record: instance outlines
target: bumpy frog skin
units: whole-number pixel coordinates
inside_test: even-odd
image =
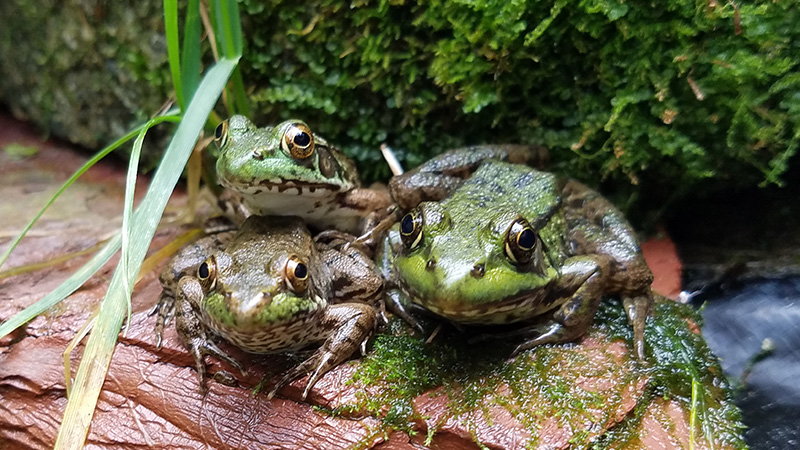
[[[272,217],[250,216],[237,233],[227,232],[209,236],[183,249],[161,275],[164,293],[160,302],[156,331],[159,347],[163,325],[174,300],[177,333],[195,359],[201,386],[205,391],[205,355],[213,355],[242,370],[242,366],[214,344],[214,338],[218,336],[248,352],[261,354],[293,351],[318,343],[324,343],[311,357],[287,373],[270,392],[270,398],[285,384],[307,373],[311,373],[303,398],[319,377],[343,361],[366,343],[376,324],[376,314],[372,306],[352,301],[369,301],[381,294],[382,282],[369,259],[360,259],[352,250],[346,254],[330,246],[315,243],[302,221],[296,217]],[[354,282],[358,287],[347,289]]]
[[[586,332],[603,296],[607,294],[621,294],[635,332],[635,350],[640,359],[644,357],[643,336],[644,323],[652,302],[650,287],[652,276],[644,261],[632,231],[620,212],[596,192],[579,183],[521,165],[490,159],[493,152],[486,152],[476,164],[474,152],[463,148],[444,155],[392,181],[390,187],[397,202],[413,208],[389,232],[382,249],[381,264],[385,275],[396,288],[389,296],[397,300],[398,291],[417,305],[455,323],[489,325],[523,323],[521,328],[502,337],[524,336],[528,339],[518,346],[514,353],[542,344],[575,340]],[[493,153],[500,159],[509,159],[505,150]],[[456,162],[462,159],[469,161],[469,171]]]
[[[221,151],[216,166],[219,181],[224,186],[240,194],[247,209],[257,215],[294,215],[302,217],[315,229],[335,228],[342,231],[357,232],[362,228],[361,220],[378,210],[383,210],[392,203],[387,192],[361,188],[354,163],[340,151],[312,132],[303,121],[290,120],[273,127],[258,128],[244,116],[235,115],[217,128],[216,139]]]

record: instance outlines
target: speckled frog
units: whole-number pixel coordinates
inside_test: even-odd
[[[390,230],[381,249],[380,263],[392,289],[389,294],[402,312],[402,298],[457,324],[478,325],[521,324],[519,329],[495,337],[523,337],[524,341],[515,349],[514,354],[541,344],[571,341],[585,334],[604,295],[620,294],[634,330],[636,355],[644,357],[643,330],[653,299],[650,287],[652,275],[645,262],[631,228],[619,211],[598,193],[576,181],[501,160],[515,159],[506,147],[453,150],[391,181],[390,189],[395,200],[409,212]]]
[[[260,354],[299,350],[310,345],[322,343],[321,347],[309,358],[283,376],[269,394],[270,398],[285,384],[307,373],[311,374],[302,398],[322,375],[346,359],[361,346],[362,351],[376,324],[376,314],[371,303],[382,294],[383,282],[370,259],[361,257],[354,247],[329,245],[315,242],[302,220],[296,217],[272,217],[250,216],[238,231],[213,234],[181,250],[160,276],[164,291],[158,306],[159,315],[156,331],[159,347],[164,323],[174,301],[177,331],[183,343],[194,357],[201,386],[205,390],[206,370],[204,360],[206,355],[214,355],[243,371],[242,366],[213,342],[217,336],[248,352]]]
[[[216,139],[220,152],[216,167],[219,183],[241,195],[245,207],[249,212],[262,215],[294,215],[302,217],[313,228],[319,230],[330,228],[352,233],[359,232],[367,225],[365,219],[378,220],[381,213],[392,203],[387,191],[360,187],[358,176],[354,163],[340,151],[312,132],[303,121],[289,120],[272,127],[258,128],[244,116],[236,115],[219,125],[216,131]]]

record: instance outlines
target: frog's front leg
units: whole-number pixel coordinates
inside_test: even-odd
[[[366,303],[377,306],[381,305],[384,282],[375,264],[358,243],[354,243],[355,237],[341,233],[341,237],[334,240],[329,244],[324,244],[317,240],[317,244],[321,259],[330,272],[333,291],[332,296],[328,299],[329,303],[356,302]]]
[[[227,362],[244,374],[246,372],[239,362],[235,360],[217,346],[214,342],[214,335],[201,321],[199,304],[204,295],[202,284],[196,277],[186,276],[179,281],[175,307],[176,311],[176,330],[181,340],[194,359],[202,393],[207,391],[205,357],[207,355],[212,355]]]
[[[389,183],[389,189],[393,200],[399,205],[401,209],[408,210],[413,208],[423,201],[439,201],[446,197],[477,169],[485,160],[492,159],[523,164],[539,167],[544,165],[548,154],[544,147],[516,145],[480,145],[451,150],[431,159],[418,167],[404,174],[394,177]]]
[[[280,388],[295,379],[307,374],[311,374],[302,395],[301,400],[305,400],[310,390],[319,379],[323,375],[352,355],[359,347],[363,356],[366,350],[366,344],[375,328],[377,321],[377,316],[373,308],[369,305],[357,303],[345,303],[328,307],[323,318],[319,324],[322,334],[327,336],[322,346],[309,358],[288,372],[282,377],[268,394],[268,398],[272,398]]]
[[[603,255],[584,255],[568,258],[562,269],[559,283],[565,291],[574,293],[553,313],[551,320],[514,332],[516,334],[523,333],[531,337],[516,348],[512,354],[513,356],[525,350],[542,344],[572,341],[585,334],[591,324],[602,298],[609,269],[609,259]]]
[[[210,234],[198,240],[193,243],[182,248],[160,273],[159,280],[162,286],[162,294],[150,314],[156,314],[155,332],[157,349],[161,349],[163,329],[169,322],[175,308],[175,301],[178,291],[178,283],[184,276],[196,274],[197,269],[208,256],[216,250],[222,249],[235,235],[235,231],[210,219],[205,225],[206,232]]]

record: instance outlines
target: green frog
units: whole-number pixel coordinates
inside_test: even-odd
[[[482,148],[451,151],[391,181],[389,185],[393,197],[402,208],[411,209],[390,230],[381,247],[380,265],[390,289],[388,298],[406,318],[403,299],[456,324],[475,325],[521,324],[517,329],[494,337],[524,337],[524,341],[515,348],[514,354],[538,345],[571,341],[585,334],[604,294],[619,294],[634,330],[635,352],[639,358],[644,358],[643,330],[654,297],[650,289],[652,278],[631,228],[622,215],[607,199],[579,182],[508,161],[518,159],[506,148]]]
[[[268,394],[270,398],[285,384],[305,374],[311,374],[302,396],[304,400],[310,389],[322,375],[349,357],[361,346],[362,351],[376,324],[377,316],[373,304],[382,295],[383,283],[372,261],[359,254],[357,247],[339,241],[330,243],[316,242],[302,220],[291,216],[249,216],[238,231],[224,231],[205,237],[181,250],[160,276],[164,291],[157,307],[158,317],[156,324],[157,346],[161,346],[161,335],[165,322],[174,307],[178,335],[194,358],[202,391],[206,390],[205,355],[214,355],[245,373],[243,366],[215,344],[215,338],[220,337],[247,352],[261,354],[295,351],[316,344],[323,344],[313,355],[285,374]]]
[[[219,125],[215,134],[220,153],[216,167],[219,183],[242,196],[245,211],[263,215],[295,215],[304,218],[311,227],[318,230],[330,228],[352,233],[363,230],[369,222],[379,220],[382,213],[392,202],[386,190],[361,188],[355,164],[346,155],[312,132],[306,123],[298,120],[289,120],[272,127],[258,128],[245,116],[235,115]]]

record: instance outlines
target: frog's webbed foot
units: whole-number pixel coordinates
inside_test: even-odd
[[[192,277],[185,277],[180,280],[178,290],[178,296],[175,303],[176,315],[176,327],[179,337],[194,359],[201,389],[204,394],[207,390],[207,372],[205,362],[205,356],[212,355],[236,368],[243,374],[247,373],[240,363],[218,347],[214,341],[215,337],[209,329],[202,323],[196,304],[191,300],[202,294],[202,288],[199,281]]]
[[[357,241],[356,237],[351,234],[337,230],[330,229],[319,232],[314,238],[315,243],[324,245],[337,250],[343,251],[352,246],[357,248],[362,251],[366,251],[370,250]]]
[[[386,306],[389,311],[401,318],[410,326],[423,335],[425,334],[425,330],[421,323],[410,313],[406,307],[407,303],[404,298],[404,294],[396,289],[390,289],[386,291]]]
[[[373,213],[369,219],[367,224],[364,229],[365,231],[356,239],[354,243],[370,249],[377,247],[380,240],[385,232],[402,217],[402,212],[397,205],[392,204],[383,211]]]
[[[162,346],[162,337],[164,327],[168,325],[171,318],[174,313],[175,307],[175,302],[174,293],[164,290],[155,306],[149,313],[150,316],[157,314],[154,330],[156,337],[156,347],[159,351]]]
[[[212,355],[226,362],[239,370],[243,375],[247,375],[247,371],[243,368],[239,362],[235,360],[222,350],[212,341],[208,335],[194,337],[184,342],[191,355],[193,356],[201,390],[204,394],[207,390],[207,369],[205,363],[205,355]],[[226,371],[222,371],[214,374],[213,378],[227,385],[231,385],[232,375]],[[180,321],[179,317],[176,321]]]
[[[608,258],[596,256],[581,256],[570,258],[562,269],[561,280],[567,285],[578,285],[577,289],[572,296],[563,303],[553,314],[551,320],[510,332],[516,335],[526,335],[530,338],[515,348],[511,356],[539,345],[572,341],[585,334],[590,326],[601,301],[608,271]]]
[[[515,356],[522,352],[531,348],[545,344],[567,342],[576,339],[584,334],[588,328],[589,322],[584,326],[567,327],[556,321],[551,320],[544,323],[511,332],[501,337],[526,336],[533,336],[516,347],[512,352],[511,357]]]
[[[623,297],[623,304],[627,314],[629,324],[633,327],[634,333],[634,345],[637,356],[640,360],[644,360],[645,356],[644,347],[644,331],[646,320],[653,306],[653,297],[651,292],[646,293],[648,294],[632,297]]]
[[[229,189],[224,189],[217,199],[217,206],[223,214],[226,217],[237,226],[240,226],[253,213],[244,203],[242,194]]]
[[[326,316],[323,320],[322,326],[333,330],[320,348],[310,357],[284,375],[267,395],[270,399],[284,386],[290,382],[306,374],[311,373],[300,400],[305,400],[310,390],[323,375],[352,355],[358,349],[365,350],[365,346],[376,325],[377,317],[373,308],[368,305],[356,303],[331,305],[326,312]]]

